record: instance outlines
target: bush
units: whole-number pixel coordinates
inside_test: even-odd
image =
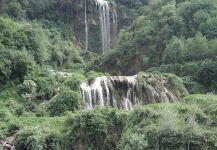
[[[212,92],[216,92],[217,90],[217,62],[208,61],[204,61],[206,62],[202,63],[200,69],[199,68],[195,76],[196,80],[199,83],[205,86],[207,90],[206,91]]]
[[[19,132],[20,126],[16,124],[9,124],[7,130],[7,136],[11,136],[14,135],[18,130]]]
[[[19,129],[16,133],[16,135],[14,143],[16,147],[17,150],[54,150],[58,149],[58,145],[61,141],[63,144],[62,136],[66,134],[65,133],[62,129],[63,123],[65,122],[65,118],[63,117],[49,118],[51,117],[34,117],[31,116],[27,117],[21,117],[14,120],[11,120],[12,124],[16,122],[16,123],[19,127]]]
[[[38,105],[37,104],[36,111],[36,116],[39,117],[45,117],[47,113],[46,110],[46,103],[42,103]]]
[[[36,105],[33,100],[32,97],[32,95],[30,94],[22,94],[22,101],[21,101],[26,111],[31,112],[29,111],[34,112],[35,112]]]
[[[19,85],[20,92],[23,94],[27,94],[25,93],[30,94],[31,94],[33,98],[35,97],[36,93],[36,85],[34,81],[30,80],[24,80],[23,84]]]
[[[148,145],[148,139],[147,142],[144,136],[145,135],[133,133],[131,134],[126,136],[125,142],[124,140],[122,144],[121,142],[120,145],[118,147],[119,150],[142,150],[147,149]]]
[[[191,78],[193,77],[190,76],[186,76],[182,77],[183,82],[187,90],[190,94],[203,93],[204,93],[204,91],[203,86],[198,83],[198,82]]]
[[[171,83],[172,89],[175,93],[176,92],[181,92],[179,93],[181,97],[188,95],[188,92],[185,87],[183,83],[183,80],[177,76],[172,74],[162,74],[164,75],[168,78],[170,85]]]
[[[47,110],[51,116],[58,116],[66,112],[66,111],[70,111],[74,112],[74,111],[79,109],[80,102],[81,98],[79,92],[75,92],[70,90],[71,89],[66,88],[62,88],[59,94],[51,100],[50,101],[47,105]]]
[[[126,112],[119,110],[111,109],[97,110],[99,109],[92,111],[84,111],[73,114],[67,119],[66,126],[67,129],[69,134],[66,136],[66,140],[67,146],[71,149],[102,149],[106,150],[115,149],[120,139],[123,128],[127,120]]]
[[[103,73],[92,71],[91,71],[87,73],[87,80],[90,82],[94,81],[97,77],[105,75]]]
[[[190,95],[183,98],[182,101],[188,104],[194,104],[200,107],[201,108],[207,108],[211,105],[216,103],[217,101],[217,96],[215,95],[210,94],[210,95],[194,94],[195,95]]]
[[[57,94],[58,90],[58,84],[54,76],[55,75],[52,75],[49,71],[41,69],[43,70],[40,71],[44,71],[44,72],[38,75],[37,76],[34,80],[36,84],[36,100],[41,101],[45,100],[49,100],[55,96]]]
[[[19,79],[21,82],[23,81],[25,76],[31,71],[32,71],[34,62],[32,61],[30,55],[29,57],[28,53],[21,51],[10,50],[4,49],[5,50],[0,49],[0,59],[2,60],[0,64],[0,81],[3,85],[4,84],[9,80],[15,79]]]
[[[85,79],[84,75],[76,73],[73,73],[69,75],[71,76],[67,78],[63,83],[63,84],[69,88],[74,91],[79,91],[80,90],[80,86],[81,82],[83,82]]]
[[[205,61],[194,62],[182,64],[174,64],[162,65],[162,66],[149,69],[147,72],[156,72],[169,73],[173,73],[179,76],[182,76],[186,84],[185,84],[190,93],[202,93],[211,92],[215,93],[217,88],[217,84],[216,71],[217,70],[215,66],[217,66],[217,62],[213,60],[203,60]]]
[[[46,134],[45,134],[40,130],[33,127],[34,128],[29,128],[25,129],[18,133],[15,143],[16,149],[21,150],[27,149],[28,150],[43,150],[43,149],[45,146],[45,140]],[[35,132],[36,131],[38,132]]]
[[[15,111],[15,115],[18,117],[22,116],[24,112],[24,107],[23,106],[20,106],[16,107],[14,111]]]
[[[4,108],[5,109],[1,109],[0,112],[0,121],[3,121],[1,122],[6,121],[7,121],[10,116],[10,113],[8,109]]]
[[[8,5],[7,13],[13,17],[16,18],[21,18],[23,16],[23,12],[22,7],[20,4],[21,3],[15,2],[10,2],[6,5]]]
[[[119,149],[161,149],[165,150],[184,149],[198,149],[200,150],[208,148],[208,145],[211,147],[214,148],[212,144],[208,144],[207,141],[210,137],[206,135],[206,129],[209,129],[209,125],[205,124],[207,119],[203,113],[199,108],[189,104],[185,105],[185,103],[171,104],[153,104],[142,107],[144,108],[135,109],[129,116],[129,120],[126,125],[123,132],[120,144],[118,146]],[[181,111],[185,109],[184,115]],[[201,121],[203,117],[205,121]],[[214,132],[213,136],[216,134]],[[213,141],[209,141],[212,143]]]

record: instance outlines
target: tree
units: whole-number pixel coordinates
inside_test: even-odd
[[[163,57],[164,63],[179,63],[183,61],[182,59],[184,55],[185,51],[185,46],[183,41],[184,40],[176,37],[173,37],[173,39],[171,39],[167,45],[166,49],[164,53],[164,59]]]
[[[8,9],[7,7],[7,13],[11,16],[15,18],[21,18],[23,16],[23,12],[22,7],[17,1],[11,1],[13,2],[9,2],[7,5]]]
[[[197,60],[201,60],[205,58],[203,57],[206,57],[210,50],[208,46],[208,42],[206,38],[204,37],[203,36],[201,33],[197,33],[195,37],[187,39],[186,44],[185,60],[188,61]]]
[[[4,49],[0,49],[0,59],[2,60],[0,64],[0,82],[5,83],[9,80],[12,79],[19,79],[21,83],[24,79],[25,75],[32,71],[34,63],[31,58],[32,57],[28,55],[28,53],[20,51]]]

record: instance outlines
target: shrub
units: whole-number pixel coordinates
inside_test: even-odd
[[[16,51],[4,49],[5,50],[0,49],[0,59],[2,60],[0,64],[0,82],[2,83],[6,83],[8,80],[13,79],[18,79],[22,82],[24,79],[25,75],[31,71],[33,67],[33,62],[28,54],[28,53],[21,51]]]
[[[46,116],[47,112],[46,114],[46,103],[42,103],[38,105],[37,104],[36,111],[36,116],[38,117],[42,117]]]
[[[186,104],[186,106],[189,109],[183,114],[178,111],[181,108],[185,106],[182,102],[178,104],[153,104],[149,105],[139,108],[135,109],[129,116],[129,120],[126,124],[120,143],[118,146],[119,149],[164,149],[172,150],[175,149],[206,149],[207,137],[204,131],[206,131],[200,127],[204,125],[199,123],[201,122],[197,122],[198,118],[190,113],[198,112],[198,108],[192,107]],[[209,128],[208,126],[205,127]]]
[[[115,149],[120,139],[123,128],[127,119],[126,113],[124,111],[112,109],[106,109],[102,110],[96,109],[98,110],[90,111],[84,111],[73,114],[67,119],[66,126],[69,134],[66,137],[68,147],[72,149],[105,149],[103,150]]]
[[[135,133],[133,133],[131,134],[126,136],[126,139],[124,140],[127,140],[122,142],[124,143],[120,143],[120,145],[118,147],[119,150],[142,150],[147,149],[148,145],[148,140],[145,139],[144,135]]]
[[[20,3],[16,2],[12,2],[14,1],[10,2],[6,5],[8,5],[7,13],[13,17],[17,18],[21,18],[23,15],[23,11],[21,6]]]
[[[103,76],[103,73],[92,71],[91,71],[87,73],[87,78],[89,82],[90,82],[94,81],[97,77],[102,76]]]
[[[47,105],[47,110],[51,116],[58,116],[62,114],[67,111],[72,111],[72,112],[78,109],[79,109],[80,99],[81,99],[80,96],[79,92],[75,92],[70,90],[71,89],[66,88],[62,88],[59,94],[51,100],[50,101]]]
[[[16,119],[12,120],[11,121],[13,125],[16,121],[16,123],[19,127],[19,131],[16,132],[15,142],[14,143],[16,147],[16,149],[21,150],[56,150],[58,149],[57,145],[61,142],[63,143],[62,136],[66,134],[65,133],[62,129],[63,124],[65,120],[65,117],[37,117],[29,116],[27,117],[20,117]]]
[[[194,104],[200,107],[200,108],[204,108],[204,109],[211,105],[216,103],[217,101],[217,96],[211,94],[209,95],[197,94],[193,94],[195,95],[190,95],[183,98],[182,101],[188,104]]]
[[[24,111],[24,107],[23,106],[20,106],[16,107],[14,111],[16,116],[20,117],[21,116],[23,115]]]
[[[179,76],[182,76],[185,82],[186,88],[190,90],[188,91],[191,93],[197,93],[216,92],[217,86],[216,70],[217,70],[215,66],[217,66],[217,62],[213,60],[203,60],[205,61],[193,62],[182,64],[174,64],[162,65],[162,66],[149,69],[147,72],[156,72],[169,73],[173,73]]]
[[[37,76],[34,80],[36,84],[36,99],[39,101],[45,100],[49,100],[57,94],[58,89],[58,85],[57,81],[56,81],[54,76],[48,71],[45,71],[44,69],[44,73],[41,74]]]
[[[76,73],[73,73],[69,76],[71,77],[69,77],[65,80],[63,84],[69,88],[74,91],[79,91],[80,90],[80,86],[81,82],[83,82],[85,79],[84,75]]]
[[[30,94],[31,94],[33,98],[36,96],[36,85],[34,81],[30,80],[24,80],[23,84],[19,85],[19,88],[22,94],[27,94],[25,93]]]
[[[180,94],[181,97],[188,95],[188,92],[185,87],[183,83],[183,80],[177,76],[173,74],[162,74],[164,75],[168,78],[170,85],[171,83],[172,89],[175,93],[176,92],[178,92],[176,91],[180,92],[181,96]]]
[[[32,99],[32,95],[30,94],[22,94],[22,101],[21,101],[26,111],[31,112],[29,111],[35,112],[36,105]]]
[[[18,130],[19,132],[20,126],[16,124],[11,123],[13,124],[9,124],[7,128],[7,136],[9,136],[14,135]]]
[[[34,128],[28,128],[21,130],[22,131],[18,133],[15,143],[16,149],[21,150],[27,149],[28,150],[43,150],[43,149],[45,146],[45,140],[46,134],[42,132],[43,131],[36,128],[32,127]],[[36,131],[38,132],[35,132]]]
[[[206,62],[202,63],[200,69],[199,68],[195,76],[196,80],[197,81],[201,84],[205,86],[208,89],[205,91],[216,92],[217,90],[217,69],[216,65],[217,67],[217,62],[208,61],[204,61]]]

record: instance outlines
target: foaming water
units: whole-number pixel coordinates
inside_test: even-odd
[[[174,93],[169,87],[166,79],[156,79],[154,78],[150,80],[150,78],[144,79],[148,81],[143,83],[143,88],[141,89],[138,88],[138,83],[137,76],[111,76],[107,77],[103,76],[101,77],[97,77],[94,81],[90,83],[87,81],[83,82],[80,87],[83,100],[84,108],[88,109],[92,109],[98,106],[98,107],[102,108],[106,106],[110,106],[116,108],[122,108],[128,110],[132,110],[134,106],[143,105],[143,104],[161,102],[165,101],[169,101],[174,102],[178,99]]]

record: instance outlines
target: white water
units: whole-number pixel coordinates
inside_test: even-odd
[[[102,77],[98,77],[91,83],[90,83],[86,81],[82,83],[80,87],[83,100],[83,104],[84,108],[88,109],[92,109],[98,106],[101,108],[106,106],[110,106],[116,108],[122,108],[126,110],[132,110],[134,106],[151,103],[157,103],[165,101],[177,101],[177,97],[175,95],[169,87],[169,82],[165,79],[157,79],[153,77],[148,77],[144,79],[148,82],[144,82],[145,87],[141,90],[143,91],[138,91],[139,89],[137,87],[138,83],[137,80],[137,76],[112,76],[108,77],[104,76]],[[139,93],[142,92],[143,96],[141,97]]]
[[[85,82],[84,82],[80,85],[81,89],[85,89],[80,91],[83,93],[81,93],[83,97],[83,101],[84,99],[83,103],[84,107],[88,109],[92,109],[93,108],[92,103],[91,89],[87,83]]]
[[[85,39],[86,37],[85,41],[86,41],[85,46],[85,50],[87,53],[88,49],[88,40],[89,42],[88,37],[88,26],[87,13],[87,0],[85,0]]]
[[[112,35],[112,39],[115,39],[117,34],[118,24],[118,18],[116,10],[113,8],[112,13],[112,20],[113,24]]]
[[[135,99],[139,99],[133,96],[135,96],[134,89],[136,85],[136,76],[128,77],[110,77],[102,76],[104,77],[99,77],[95,79],[95,81],[91,84],[89,86],[87,82],[83,82],[80,87],[81,87],[81,91],[84,105],[84,107],[88,109],[92,109],[97,106],[103,107],[107,106],[111,106],[117,108],[123,108],[127,110],[131,110],[133,106],[132,102],[134,98]],[[118,94],[114,92],[118,89],[115,86],[115,82],[119,82],[123,85],[123,82],[127,82],[125,92],[118,96]],[[115,100],[119,97],[119,101]]]
[[[103,54],[111,48],[111,32],[110,15],[111,6],[109,2],[110,1],[104,0],[95,0],[96,4],[97,7],[99,12],[99,16],[101,32],[102,48],[102,52]],[[117,32],[117,13],[115,9],[113,7],[112,10],[112,38],[114,38]],[[87,0],[85,0],[85,36],[86,40],[85,45],[85,51],[89,50],[88,49],[88,27],[87,10]]]
[[[102,52],[104,53],[108,50],[110,49],[110,11],[109,2],[105,0],[96,0],[96,4],[98,8],[99,12],[100,25],[101,29],[102,46]]]

